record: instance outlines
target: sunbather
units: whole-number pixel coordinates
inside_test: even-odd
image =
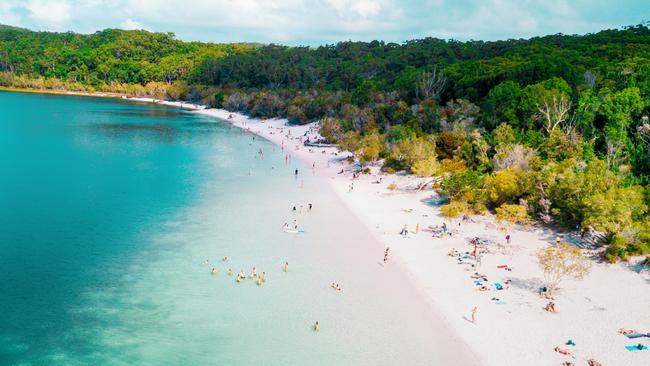
[[[543,308],[548,312],[555,313],[558,311],[556,311],[554,302],[550,302]]]
[[[569,350],[563,349],[562,349],[558,346],[559,347],[555,347],[554,350],[559,353],[566,356],[571,356],[569,357],[575,358],[570,352]]]
[[[638,331],[634,330],[626,330],[622,328],[619,328],[618,332],[620,333],[618,334],[634,334],[639,333]]]

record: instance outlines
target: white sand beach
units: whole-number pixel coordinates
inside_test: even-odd
[[[543,284],[543,276],[534,255],[537,250],[553,243],[558,234],[546,229],[522,227],[510,230],[511,244],[505,245],[504,233],[499,230],[491,217],[478,217],[454,227],[457,231],[452,237],[435,238],[425,228],[442,224],[445,220],[429,201],[435,193],[429,189],[420,191],[388,190],[388,185],[394,183],[401,188],[421,181],[416,177],[380,174],[375,166],[371,175],[363,175],[353,180],[350,165],[344,160],[348,153],[340,153],[331,147],[305,147],[304,140],[317,138],[317,125],[288,126],[285,119],[258,120],[223,110],[196,107],[198,113],[222,119],[276,143],[291,158],[300,158],[313,167],[313,173],[328,181],[332,188],[349,208],[383,244],[391,249],[389,265],[399,266],[427,296],[433,311],[439,313],[449,325],[479,356],[483,365],[562,365],[565,361],[584,366],[592,358],[605,365],[650,365],[650,351],[628,351],[625,346],[650,343],[650,338],[629,339],[617,331],[621,328],[646,333],[650,332],[650,314],[646,311],[650,300],[650,272],[635,273],[627,264],[609,264],[594,262],[590,275],[581,281],[565,280],[554,300],[558,311],[555,315],[542,309],[549,300],[538,296],[538,290]],[[474,237],[491,240],[489,251],[476,269],[447,254],[454,248],[463,254],[472,250],[469,240]],[[471,276],[476,272],[486,276],[485,284],[489,291],[480,291]],[[369,261],[383,256],[383,248],[378,248],[376,253],[368,253]],[[573,356],[566,356],[554,351],[557,346],[570,352]],[[508,283],[506,289],[497,291],[493,283]],[[398,234],[405,224],[411,232],[405,237]],[[472,309],[477,306],[475,324],[470,321]],[[512,270],[497,268],[506,265]],[[417,225],[422,230],[415,234]],[[575,345],[566,345],[570,339]]]

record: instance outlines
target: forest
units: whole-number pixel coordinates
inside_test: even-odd
[[[506,223],[538,222],[572,230],[603,232],[608,238],[607,260],[613,261],[650,253],[650,64],[650,28],[643,24],[582,35],[560,35],[490,42],[445,40],[428,38],[397,43],[351,41],[317,47],[295,47],[254,44],[215,44],[178,41],[173,34],[138,31],[105,30],[90,35],[38,32],[4,26],[0,27],[0,85],[26,88],[104,91],[169,99],[182,99],[261,117],[287,117],[292,124],[319,121],[326,140],[354,153],[361,165],[380,164],[385,172],[405,171],[422,177],[443,176],[439,190],[451,200],[442,210],[449,218],[491,212]]]

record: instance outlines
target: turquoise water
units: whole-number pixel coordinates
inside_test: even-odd
[[[449,337],[399,270],[379,267],[383,250],[330,192],[297,161],[285,166],[282,152],[272,145],[219,121],[176,109],[106,99],[0,92],[0,365],[391,365],[396,364],[431,365],[455,352],[448,346]],[[251,271],[253,266],[267,274],[267,283],[259,287],[251,279],[238,284],[225,271]],[[280,229],[283,223],[295,219],[305,230],[305,234],[286,234]],[[291,214],[290,206],[313,203],[313,211]],[[328,287],[333,280],[342,284],[340,294]],[[288,274],[280,269],[285,260],[291,264]],[[311,326],[318,319],[321,330],[315,333]],[[300,169],[299,181],[292,175],[295,168]]]

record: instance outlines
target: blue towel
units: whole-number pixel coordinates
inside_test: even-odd
[[[502,289],[503,287],[504,286],[500,283],[496,283],[494,284],[497,289]]]
[[[624,334],[626,337],[631,339],[645,337],[650,337],[650,333],[646,334],[640,333],[630,333],[628,334]]]
[[[635,345],[633,346],[626,346],[625,348],[630,351],[634,351],[647,350],[648,348],[647,346],[643,345],[642,346],[640,349]]]
[[[495,302],[495,304],[500,304],[498,305],[504,304],[508,304],[504,301],[499,301]]]

